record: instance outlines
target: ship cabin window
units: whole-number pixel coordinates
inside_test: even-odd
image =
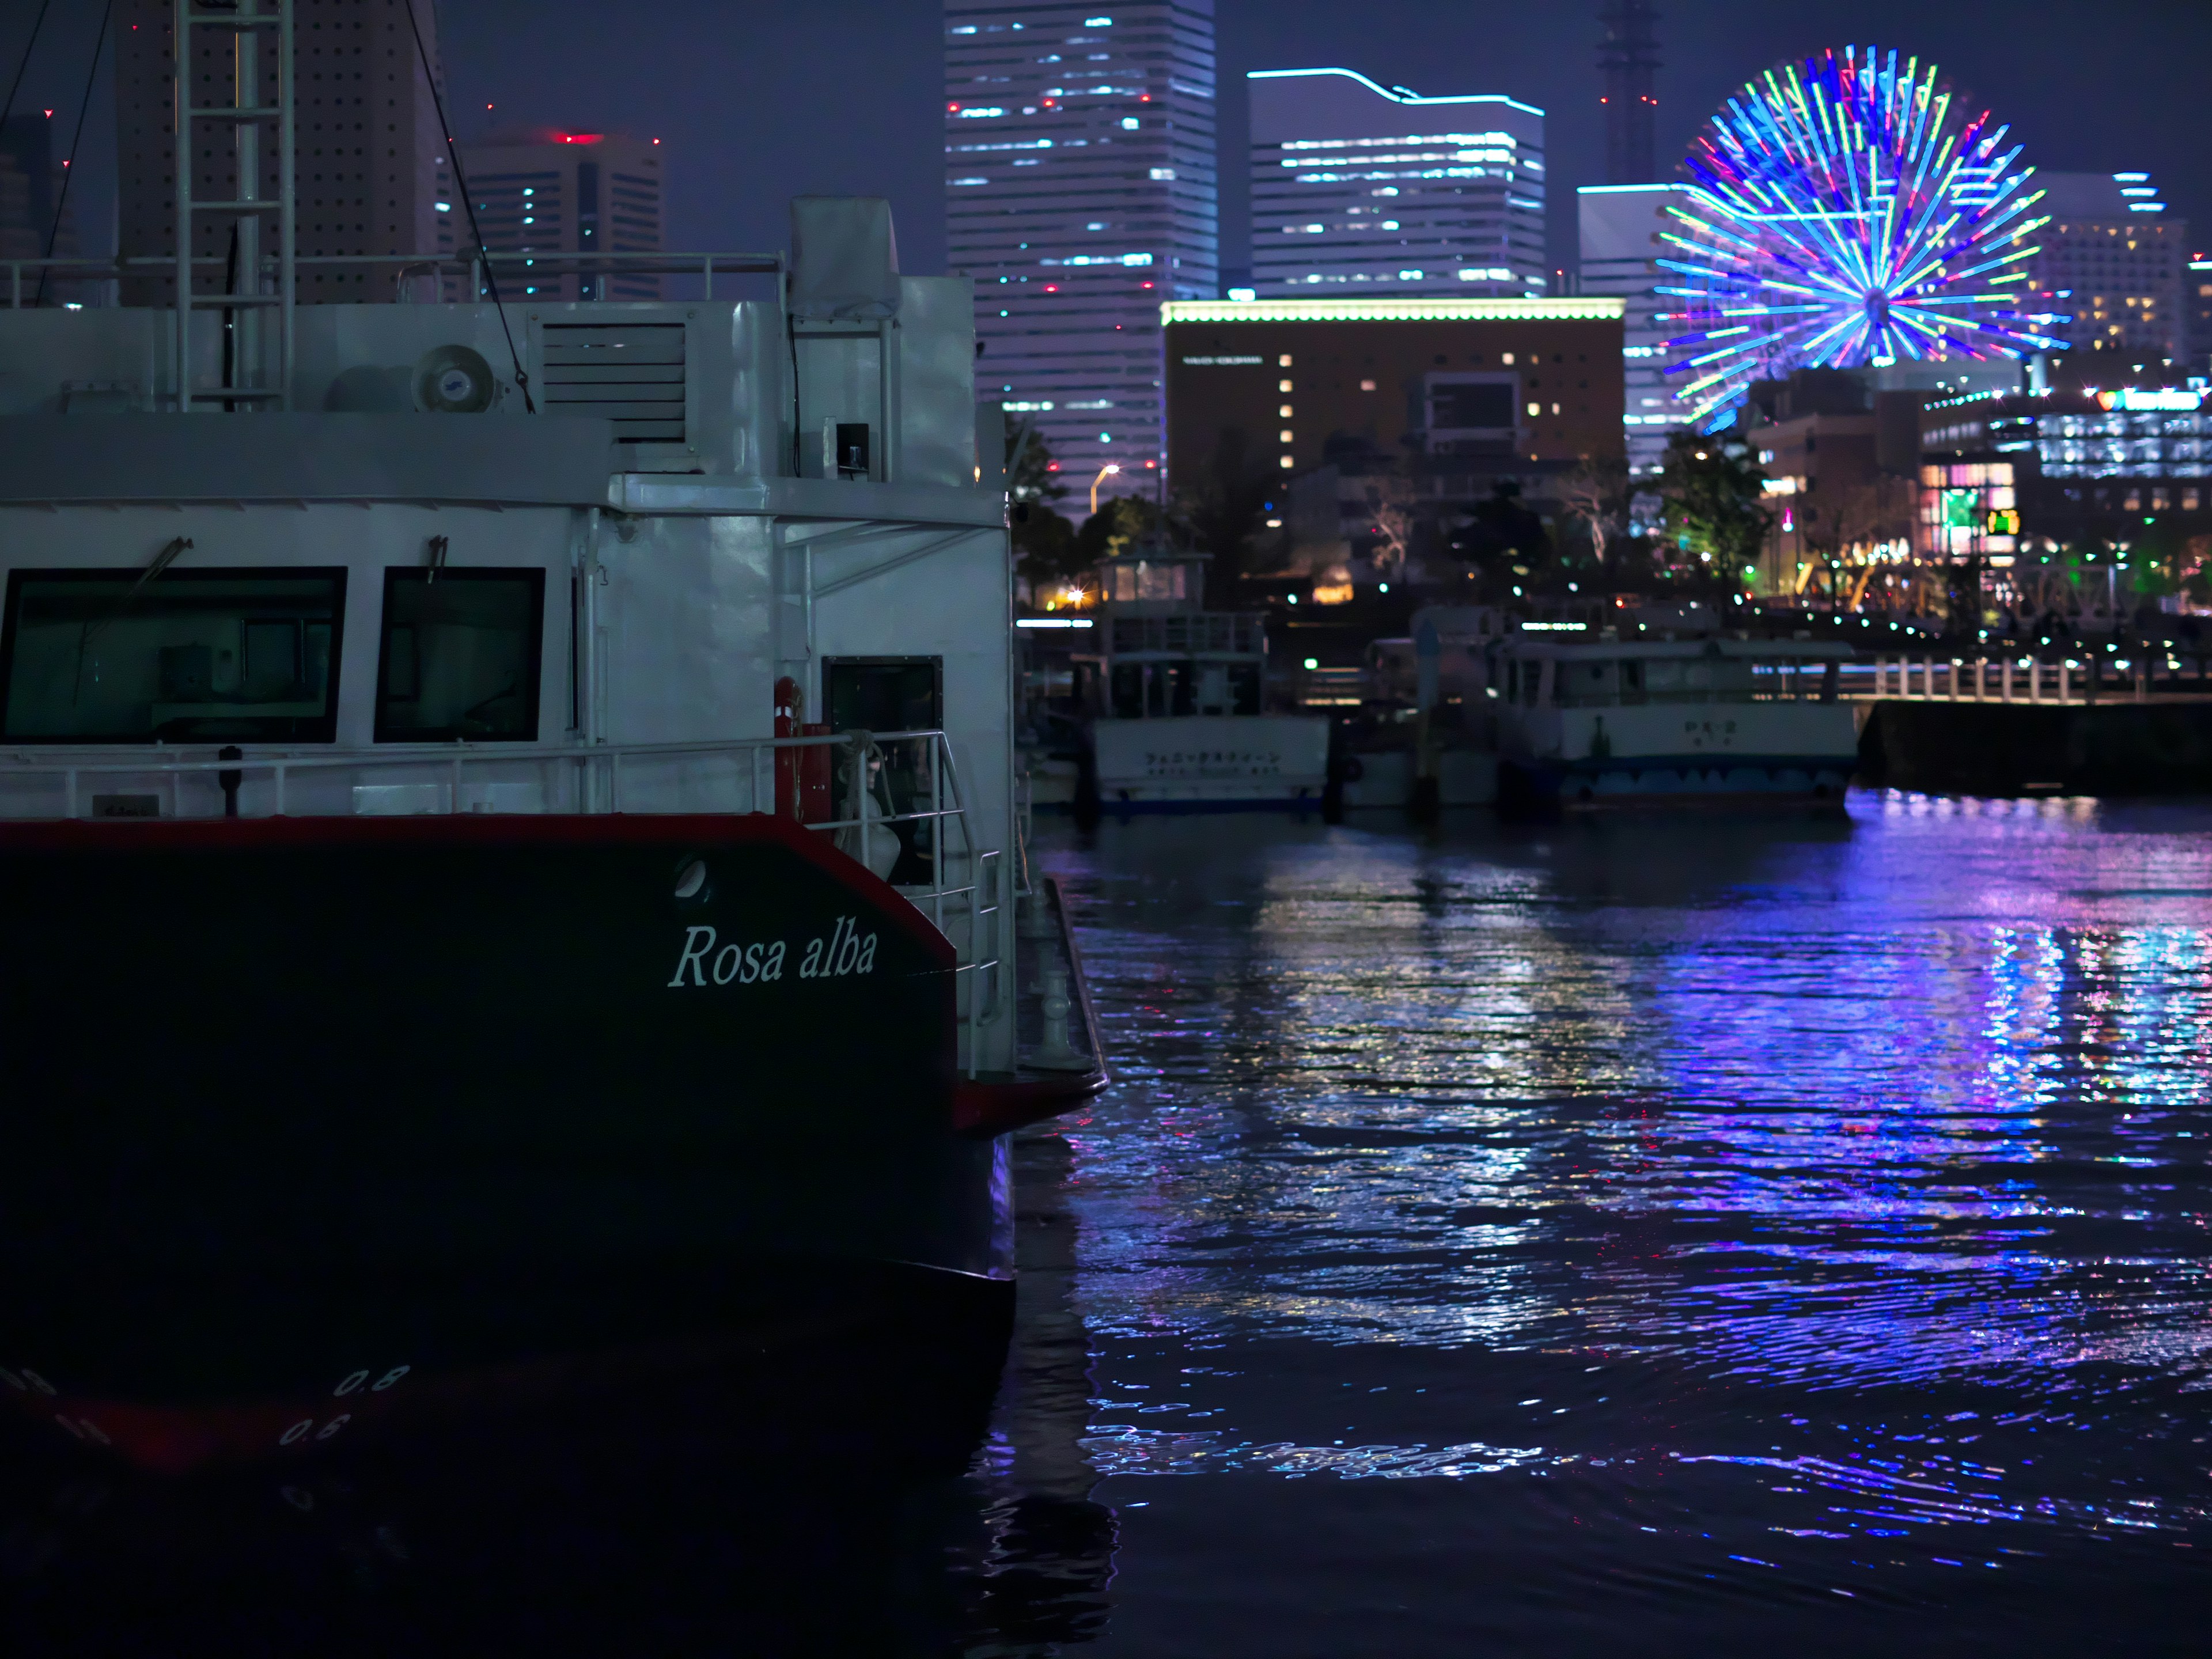
[[[0,649],[0,738],[23,743],[331,742],[335,738],[337,675],[345,585],[343,568],[264,568],[17,570],[10,574]]]
[[[1109,568],[1109,599],[1115,602],[1181,601],[1191,596],[1184,563],[1140,562],[1116,564]]]
[[[1559,665],[1558,701],[1567,707],[1611,706],[1620,700],[1620,679],[1618,663],[1613,659],[1584,660],[1562,661]]]
[[[1198,660],[1116,661],[1113,666],[1109,690],[1112,714],[1118,720],[1194,715],[1257,715],[1262,709],[1261,665],[1253,661]]]
[[[1517,665],[1517,672],[1509,678],[1510,700],[1522,707],[1539,706],[1542,693],[1544,663],[1537,659],[1522,659]]]
[[[1748,659],[1713,655],[1688,658],[1655,658],[1645,663],[1644,680],[1648,699],[1654,702],[1747,702],[1753,697],[1753,665]]]
[[[532,740],[537,736],[545,573],[540,568],[387,568],[374,738],[380,743]]]

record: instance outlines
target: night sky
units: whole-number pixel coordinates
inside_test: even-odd
[[[769,250],[787,243],[785,200],[799,192],[887,194],[894,202],[905,269],[926,274],[944,269],[940,9],[922,0],[758,4],[757,0],[442,0],[441,18],[452,107],[465,138],[493,120],[635,132],[665,140],[673,247]],[[1793,54],[1871,41],[1936,61],[1958,88],[2011,124],[2030,164],[2060,171],[2150,170],[2172,210],[2197,227],[2191,246],[2212,247],[2212,8],[2207,0],[2073,0],[2065,5],[1911,0],[1678,0],[1660,21],[1662,157],[1677,156],[1724,94],[1749,76]],[[1441,3],[1437,0],[1218,0],[1224,264],[1246,264],[1242,76],[1249,69],[1340,65],[1427,94],[1503,91],[1547,109],[1553,263],[1573,258],[1573,186],[1602,181],[1594,1],[1561,4]],[[15,107],[54,109],[60,149],[80,106],[100,9],[94,0],[56,0]],[[85,130],[80,222],[88,252],[112,245],[113,124],[109,72],[103,64]],[[38,0],[0,0],[0,66],[11,76]]]

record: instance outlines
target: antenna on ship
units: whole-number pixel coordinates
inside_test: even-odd
[[[295,291],[295,0],[235,0],[218,12],[205,0],[174,0],[172,47],[176,198],[175,367],[178,407],[188,412],[196,405],[288,408],[294,347]],[[194,33],[204,29],[224,32],[233,41],[233,85],[230,106],[193,106]],[[238,185],[231,198],[198,199],[193,191],[196,134],[203,125],[231,130]],[[223,374],[221,387],[195,391],[191,386],[195,312],[219,309],[222,314]],[[222,290],[200,295],[194,287],[196,232],[202,224],[229,229]],[[262,194],[265,142],[272,137],[277,152],[277,189],[273,198]],[[263,225],[275,219],[274,291],[270,291]],[[273,48],[274,102],[258,102]]]

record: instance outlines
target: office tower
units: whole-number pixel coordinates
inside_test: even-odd
[[[41,111],[10,118],[0,130],[0,258],[31,259],[45,258],[50,235],[53,242],[53,258],[75,258],[79,251],[73,230],[74,213],[65,209],[58,233],[55,220],[62,193],[63,171],[52,152],[51,118]]]
[[[501,134],[461,144],[461,159],[486,248],[520,255],[526,260],[540,254],[642,253],[664,252],[663,175],[659,141],[616,135],[538,130]],[[501,295],[553,299],[657,300],[662,292],[659,276],[611,266],[597,270],[564,261],[544,269],[501,265]]]
[[[2212,368],[2212,259],[2199,255],[2188,264],[2186,303],[2190,311],[2189,331],[2190,368],[2196,374],[2203,374]]]
[[[453,201],[442,137],[406,6],[386,0],[289,0],[295,9],[298,302],[390,301],[398,293],[398,265],[316,264],[304,262],[348,256],[452,254],[461,240],[449,227]],[[115,16],[119,241],[125,257],[175,257],[174,118],[170,42],[173,0],[118,0]],[[209,27],[195,31],[197,107],[233,105],[234,34]],[[209,201],[239,198],[236,159],[211,123],[199,122],[194,195]],[[125,304],[173,303],[173,276],[155,267],[133,273],[124,283]],[[222,260],[228,249],[228,230],[212,220],[195,231],[194,258]],[[280,192],[277,144],[261,143],[259,196],[270,199]],[[266,106],[277,97],[276,51],[261,51],[258,103]],[[434,67],[437,63],[434,5],[418,0],[415,9]],[[225,291],[221,269],[211,266],[200,282],[208,292]]]
[[[1664,206],[1685,189],[1678,185],[1630,184],[1583,187],[1577,191],[1581,291],[1586,295],[1617,295],[1624,299],[1624,425],[1630,469],[1639,477],[1657,472],[1671,432],[1686,422],[1689,412],[1673,400],[1677,384],[1664,379],[1668,326],[1655,320],[1659,307],[1656,292]]]
[[[2045,328],[2078,354],[2110,354],[2131,362],[2182,362],[2188,349],[2185,283],[2188,257],[2185,222],[2168,215],[2147,173],[2095,174],[2037,171],[2029,185],[2046,193],[2033,210],[2051,218],[2032,238],[2040,250],[2031,264],[2031,310],[2071,316]]]
[[[1660,65],[1655,28],[1656,18],[1649,0],[1607,0],[1599,11],[1603,33],[1598,47],[1598,62],[1604,78],[1601,101],[1605,119],[1607,182],[1613,185],[1650,183],[1656,178],[1656,70]]]
[[[1173,299],[1215,297],[1218,264],[1212,0],[1145,0],[1145,3],[952,3],[945,9],[949,260],[976,282],[977,392],[1030,417],[1070,482],[1084,487],[1110,465],[1103,491],[1151,492],[1163,459],[1159,305]]]
[[[1248,76],[1251,127],[1253,285],[1260,299],[1334,296],[1348,291],[1382,297],[1541,295],[1545,291],[1543,111],[1498,94],[1423,97],[1403,87],[1387,89],[1351,70],[1256,71]]]

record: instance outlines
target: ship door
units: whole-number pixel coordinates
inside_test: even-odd
[[[831,732],[863,730],[877,735],[939,730],[943,727],[943,663],[940,656],[826,658],[823,668],[825,710]],[[929,884],[935,866],[938,827],[933,820],[906,816],[932,812],[936,746],[929,741],[910,740],[883,743],[881,768],[872,782],[871,811],[885,817],[900,843],[899,855],[887,878],[894,886]],[[836,809],[840,818],[856,815],[852,805],[841,799]]]

